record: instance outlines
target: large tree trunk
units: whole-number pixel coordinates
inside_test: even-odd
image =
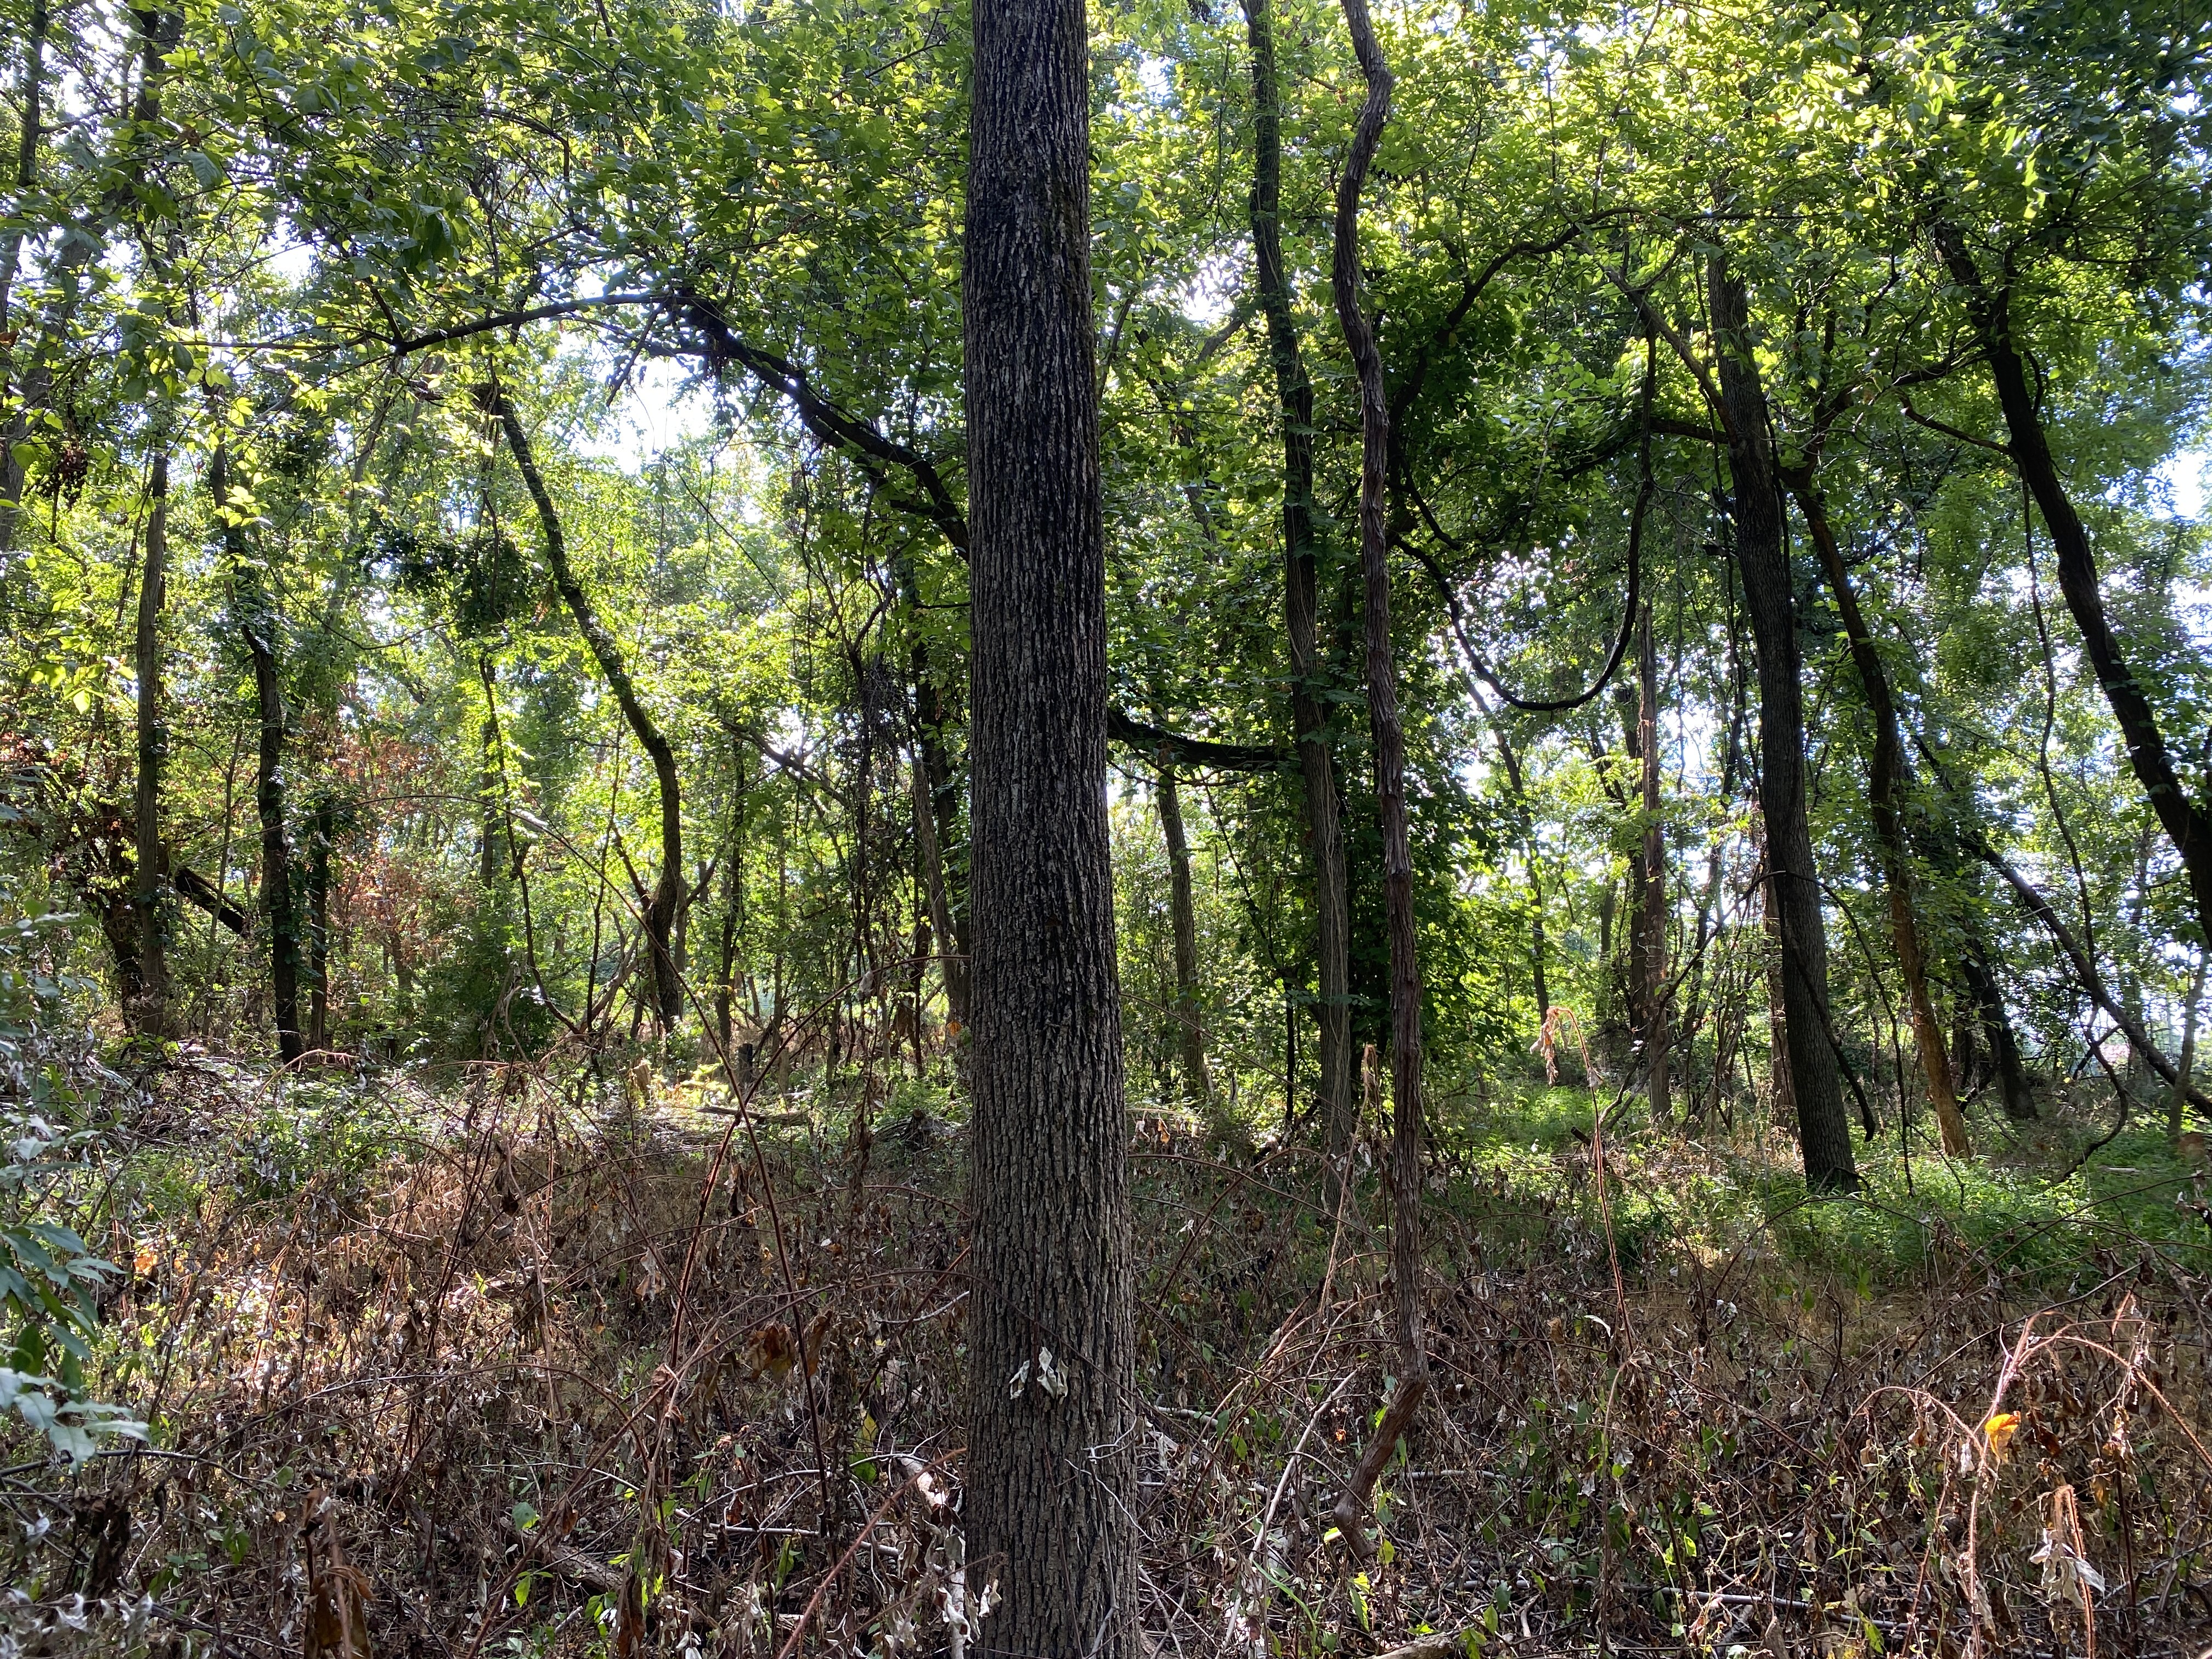
[[[971,1578],[996,1578],[1005,1598],[984,1638],[993,1652],[1131,1659],[1139,1652],[1133,1496],[1133,1346],[1125,1108],[1107,803],[1105,580],[1089,264],[1087,17],[1082,0],[980,0],[975,8],[963,290],[971,568],[971,890],[975,910],[969,1431],[963,1511]]]
[[[160,830],[160,797],[167,738],[161,722],[161,659],[160,627],[166,596],[169,456],[165,441],[157,446],[151,465],[144,541],[145,556],[137,606],[135,643],[137,771],[135,797],[135,860],[133,901],[139,935],[140,1002],[133,1015],[137,1030],[159,1037],[168,1034],[170,983],[167,965],[165,927],[161,897],[167,879]]]
[[[1807,1183],[1813,1191],[1850,1190],[1858,1185],[1830,1018],[1822,897],[1811,846],[1805,785],[1801,653],[1793,582],[1770,442],[1767,405],[1753,358],[1746,289],[1717,256],[1710,270],[1710,302],[1729,461],[1737,558],[1756,648],[1761,733],[1760,793],[1767,842],[1769,902],[1778,935],[1780,990],[1790,1076]]]
[[[2085,530],[2061,480],[2042,424],[2027,366],[2012,337],[2009,289],[1986,284],[1958,228],[1939,218],[1930,225],[1932,237],[1966,302],[1967,313],[1985,355],[2011,441],[2010,452],[2053,540],[2061,589],[2083,641],[2086,653],[2122,733],[2130,763],[2148,801],[2182,861],[2203,934],[2212,940],[2212,815],[2188,793],[2176,772],[2148,698],[2129,665],[2107,620],[2094,558]]]
[[[1254,178],[1250,200],[1258,295],[1265,317],[1282,425],[1285,634],[1290,659],[1292,721],[1298,748],[1310,855],[1313,860],[1318,988],[1318,1098],[1332,1168],[1348,1153],[1358,1129],[1350,1030],[1349,917],[1346,875],[1336,779],[1328,740],[1317,634],[1317,538],[1314,523],[1313,388],[1303,364],[1280,237],[1280,106],[1271,0],[1245,0],[1254,93]]]
[[[1636,643],[1638,673],[1637,755],[1640,764],[1640,805],[1644,822],[1632,945],[1640,1005],[1639,1042],[1650,1111],[1655,1118],[1663,1120],[1671,1113],[1669,1054],[1671,1038],[1668,1002],[1669,949],[1666,854],[1662,811],[1656,658],[1651,604],[1647,599],[1642,608]]]
[[[495,386],[482,389],[486,407],[499,418],[539,519],[547,562],[561,593],[631,730],[649,757],[658,782],[661,865],[644,917],[657,1020],[664,1030],[672,1029],[681,1017],[684,991],[672,947],[678,910],[687,892],[683,870],[681,791],[672,746],[638,697],[617,641],[604,624],[571,566],[559,517],[536,465],[528,440],[511,400]]]
[[[1198,975],[1194,908],[1191,863],[1176,777],[1171,767],[1162,765],[1155,787],[1170,867],[1170,910],[1176,979],[1175,1015],[1185,1085],[1192,1097],[1203,1104],[1210,1097]]]
[[[1869,772],[1869,806],[1881,859],[1893,940],[1904,983],[1928,1099],[1938,1121],[1942,1149],[1948,1156],[1971,1157],[1971,1143],[1927,981],[1905,829],[1902,797],[1905,767],[1897,712],[1887,675],[1859,606],[1818,488],[1805,476],[1792,487],[1836,601],[1873,726],[1873,751]]]
[[[240,623],[252,665],[258,715],[255,802],[261,835],[260,905],[268,928],[273,1013],[281,1058],[286,1064],[298,1060],[303,1049],[299,1004],[301,942],[286,817],[286,785],[283,768],[287,716],[276,653],[278,620],[273,602],[258,576],[248,572],[244,519],[231,509],[227,444],[219,441],[210,465],[209,485],[218,514],[240,611]]]
[[[1359,520],[1364,595],[1365,663],[1377,805],[1382,839],[1383,887],[1389,944],[1393,1109],[1390,1262],[1400,1350],[1397,1389],[1333,1514],[1341,1534],[1357,1553],[1365,1553],[1360,1517],[1377,1478],[1427,1390],[1429,1376],[1422,1327],[1419,1148],[1422,1123],[1422,982],[1418,956],[1405,784],[1405,757],[1390,633],[1391,599],[1386,520],[1389,409],[1381,355],[1359,295],[1358,205],[1364,182],[1389,117],[1393,80],[1363,0],[1342,0],[1342,9],[1367,89],[1337,191],[1331,276],[1335,307],[1358,375],[1363,442]]]

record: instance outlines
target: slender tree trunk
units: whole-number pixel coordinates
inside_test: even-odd
[[[556,586],[631,729],[649,757],[655,774],[659,798],[660,868],[644,916],[657,1019],[664,1030],[672,1029],[682,1015],[683,990],[672,949],[678,910],[685,897],[680,787],[672,748],[638,696],[617,641],[604,624],[571,566],[559,517],[536,465],[528,440],[512,401],[495,386],[481,389],[484,406],[499,419],[539,518],[547,561]]]
[[[1793,490],[1838,606],[1873,726],[1873,752],[1869,772],[1869,806],[1881,859],[1893,940],[1905,990],[1917,1051],[1929,1103],[1937,1120],[1942,1148],[1947,1156],[1971,1157],[1971,1143],[1927,981],[1904,819],[1903,790],[1905,765],[1896,707],[1888,677],[1860,607],[1818,489],[1808,476],[1794,483]]]
[[[309,1006],[305,1044],[309,1051],[322,1051],[329,1047],[331,939],[330,935],[329,896],[335,817],[331,800],[326,794],[317,797],[312,811],[307,876]]]
[[[2053,540],[2062,592],[2081,634],[2087,659],[2121,731],[2130,764],[2155,815],[2182,860],[2202,933],[2212,939],[2212,814],[2189,794],[2177,774],[2148,697],[2125,657],[2107,619],[2093,550],[2055,464],[2025,363],[2013,337],[2009,287],[1987,284],[1959,228],[1939,217],[1930,224],[1931,236],[1959,290],[1987,361],[2011,441],[2010,453]]]
[[[963,288],[971,568],[971,888],[975,909],[969,1431],[964,1510],[971,1579],[997,1579],[1005,1599],[986,1634],[994,1652],[1132,1659],[1140,1651],[1133,1513],[1133,1329],[1121,1036],[1106,795],[1105,576],[1089,263],[1087,17],[1082,0],[980,0],[975,8]]]
[[[917,854],[927,915],[936,951],[943,952],[948,1018],[964,1025],[967,1012],[965,963],[952,960],[957,951],[952,933],[946,872],[926,757],[918,747],[912,766],[912,793]],[[952,988],[957,976],[963,994],[956,1008]]]
[[[1191,860],[1173,768],[1161,765],[1157,785],[1158,805],[1170,864],[1171,919],[1176,985],[1175,1013],[1185,1085],[1193,1098],[1202,1103],[1211,1097],[1199,981]]]
[[[484,689],[487,713],[480,729],[478,801],[478,855],[480,884],[488,895],[496,885],[503,860],[501,856],[505,831],[499,751],[499,726],[494,714],[495,671],[489,652],[479,653],[479,674]]]
[[[1532,903],[1530,945],[1533,994],[1538,1009],[1540,1026],[1551,1005],[1547,978],[1547,943],[1543,906],[1545,902],[1539,869],[1532,849],[1528,859],[1528,877]]]
[[[12,198],[19,204],[27,202],[36,180],[41,128],[45,52],[52,16],[46,0],[32,0],[21,87],[21,115]],[[15,343],[21,331],[10,319],[9,307],[27,227],[20,222],[6,233],[3,251],[0,251],[0,404],[12,388],[15,369]],[[28,409],[27,398],[0,439],[0,553],[9,550],[24,481],[24,471],[14,451],[27,429],[23,418]]]
[[[714,1003],[716,1031],[722,1054],[737,1070],[739,1088],[750,1085],[750,1050],[741,1057],[733,1042],[737,947],[744,915],[744,893],[743,851],[747,800],[742,751],[733,756],[732,802],[728,835],[722,854],[722,912],[718,927]]]
[[[167,874],[160,832],[160,799],[167,744],[161,714],[161,619],[166,601],[168,453],[165,441],[158,446],[151,464],[144,541],[145,556],[137,606],[135,647],[137,769],[135,799],[135,860],[133,901],[138,927],[141,1000],[133,1016],[137,1028],[149,1036],[166,1036],[170,1031],[170,988],[161,896]]]
[[[1293,729],[1298,748],[1310,855],[1313,860],[1318,991],[1318,1094],[1333,1172],[1352,1146],[1358,1126],[1352,1066],[1348,891],[1338,790],[1326,726],[1322,672],[1318,646],[1318,538],[1314,522],[1313,389],[1303,362],[1280,234],[1280,102],[1272,0],[1244,0],[1254,92],[1254,178],[1250,200],[1258,295],[1265,318],[1282,426],[1285,634],[1290,659]]]
[[[1805,787],[1801,651],[1793,582],[1770,442],[1767,404],[1751,356],[1747,290],[1717,256],[1710,272],[1710,301],[1729,459],[1737,557],[1756,648],[1761,733],[1760,793],[1766,834],[1770,910],[1778,931],[1780,993],[1793,1101],[1808,1187],[1817,1192],[1853,1189],[1858,1184],[1838,1061],[1832,1042],[1822,895],[1813,857]]]
[[[1647,599],[1643,606],[1637,638],[1638,678],[1638,744],[1644,830],[1640,860],[1643,884],[1638,897],[1635,949],[1643,1002],[1640,1037],[1650,1108],[1655,1119],[1663,1120],[1671,1115],[1668,913],[1665,837],[1661,816],[1662,805],[1656,658],[1651,603]]]
[[[298,1060],[303,1049],[299,1000],[301,942],[286,817],[286,783],[283,769],[288,719],[276,654],[279,621],[272,599],[259,578],[247,572],[245,520],[232,510],[227,443],[218,442],[210,465],[208,485],[222,521],[226,552],[238,592],[240,626],[252,664],[258,714],[256,803],[261,836],[261,907],[268,927],[273,1016],[283,1062]]]
[[[2192,1079],[2200,1010],[2205,982],[2208,960],[2212,960],[2212,951],[2201,945],[2197,951],[2184,1012],[2183,1032],[2177,1063],[2180,1081],[2169,1091],[2167,1127],[2169,1138],[2178,1139],[2185,1127],[2188,1088]]]
[[[37,179],[38,147],[42,133],[42,106],[45,54],[52,15],[46,0],[31,0],[20,96],[21,108],[14,184],[14,199],[23,204]],[[0,332],[7,331],[9,302],[20,267],[21,252],[28,226],[20,222],[8,231],[0,246]],[[5,369],[12,360],[12,340],[0,347],[0,391],[5,391]]]
[[[1418,956],[1405,784],[1405,760],[1391,636],[1391,592],[1385,516],[1389,414],[1380,352],[1360,300],[1358,216],[1361,191],[1389,113],[1393,80],[1363,0],[1342,0],[1342,9],[1367,89],[1337,191],[1331,277],[1335,307],[1358,375],[1363,442],[1359,523],[1364,584],[1366,680],[1374,756],[1374,777],[1382,840],[1383,884],[1389,945],[1393,1099],[1391,1272],[1395,1287],[1400,1372],[1396,1391],[1333,1514],[1342,1534],[1357,1553],[1365,1553],[1360,1519],[1376,1481],[1427,1390],[1429,1376],[1422,1326],[1419,1150],[1422,1123],[1422,982]]]
[[[964,1031],[970,1021],[971,945],[969,908],[958,890],[950,861],[957,822],[958,795],[945,736],[952,718],[927,641],[915,638],[908,661],[915,699],[918,803],[917,831],[933,927],[943,959],[941,966],[949,1021]],[[922,600],[918,577],[910,558],[900,558],[894,566],[902,602],[916,613]]]

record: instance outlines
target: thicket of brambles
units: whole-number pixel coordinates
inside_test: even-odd
[[[380,0],[354,5],[0,0],[0,1116],[1,1654],[1021,1655],[2114,1652],[2194,1659],[2212,1626],[2204,1086],[2195,1060],[2212,926],[2212,544],[2205,524],[2212,17],[2096,1],[1709,8],[1043,0]]]

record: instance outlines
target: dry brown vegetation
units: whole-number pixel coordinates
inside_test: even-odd
[[[991,1563],[963,1561],[958,1514],[963,1412],[962,1128],[922,1095],[748,1133],[694,1089],[484,1066],[436,1093],[383,1076],[286,1084],[204,1064],[165,1079],[146,1110],[111,1248],[132,1269],[106,1310],[103,1388],[155,1425],[149,1448],[116,1447],[75,1471],[19,1457],[8,1473],[10,1650],[40,1652],[718,1655],[988,1651]],[[1717,1171],[1747,1149],[1634,1133],[1607,1153],[1571,1139],[1533,1163],[1486,1164],[1479,1142],[1448,1139],[1432,1163],[1429,1314],[1437,1393],[1389,1474],[1369,1565],[1327,1534],[1328,1500],[1363,1443],[1389,1358],[1381,1226],[1314,1212],[1309,1152],[1246,1147],[1158,1115],[1138,1128],[1146,1627],[1164,1654],[1373,1652],[1433,1630],[1470,1653],[2087,1653],[2152,1656],[2194,1656],[2212,1628],[2212,1459],[2206,1456],[2202,1284],[2158,1255],[2091,1249],[2102,1270],[2068,1295],[1996,1270],[1990,1251],[1939,1242],[1910,1284],[1856,1291],[1844,1264],[1796,1261],[1771,1224],[1723,1244],[1617,1224],[1639,1184]]]

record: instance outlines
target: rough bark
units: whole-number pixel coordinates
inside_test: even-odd
[[[672,1028],[681,1016],[684,992],[672,948],[678,910],[686,894],[684,873],[680,784],[672,746],[639,698],[617,641],[605,627],[570,563],[561,520],[536,465],[528,439],[512,400],[495,386],[482,389],[485,407],[499,419],[539,520],[546,560],[556,586],[631,730],[650,759],[657,781],[659,807],[660,857],[659,874],[644,915],[656,1016],[663,1030]]]
[[[135,646],[137,774],[135,786],[135,858],[133,902],[139,935],[140,1001],[133,1015],[137,1029],[150,1036],[166,1036],[169,1030],[169,983],[161,896],[167,877],[160,828],[161,786],[167,745],[161,715],[161,619],[166,601],[169,454],[164,443],[156,449],[150,469],[143,564],[137,613]]]
[[[2085,653],[2121,732],[2131,769],[2183,864],[2203,937],[2212,940],[2212,813],[2187,793],[2176,771],[2148,697],[2130,665],[2107,618],[2095,562],[2087,532],[2058,473],[2030,382],[2030,373],[2013,336],[2008,287],[1987,283],[1957,227],[1938,218],[1930,227],[1933,240],[1959,289],[1986,359],[2010,438],[2009,452],[2052,538],[2062,592],[2083,641]]]
[[[1386,518],[1389,413],[1380,351],[1361,302],[1358,218],[1361,191],[1389,114],[1393,79],[1363,0],[1342,0],[1342,9],[1367,88],[1336,197],[1331,280],[1335,307],[1358,376],[1363,440],[1359,517],[1366,674],[1376,799],[1382,839],[1383,887],[1389,945],[1393,1125],[1389,1177],[1392,1202],[1390,1256],[1400,1352],[1397,1386],[1351,1480],[1335,1504],[1332,1517],[1355,1552],[1365,1553],[1360,1519],[1377,1478],[1428,1389],[1429,1374],[1422,1327],[1419,1149],[1422,1120],[1422,987],[1413,912],[1404,754],[1391,637],[1391,592]]]
[[[1170,866],[1170,897],[1176,985],[1175,1018],[1185,1086],[1192,1098],[1202,1103],[1211,1097],[1198,976],[1195,921],[1191,861],[1175,773],[1171,768],[1160,769],[1155,791]]]
[[[1282,500],[1285,629],[1291,672],[1291,697],[1315,890],[1319,1074],[1316,1097],[1326,1128],[1332,1169],[1349,1152],[1358,1125],[1352,1066],[1347,882],[1336,778],[1328,740],[1317,633],[1317,537],[1314,522],[1313,388],[1304,363],[1282,248],[1280,228],[1280,106],[1272,0],[1244,0],[1254,92],[1254,177],[1249,205],[1258,294],[1264,315],[1282,425],[1283,473]]]
[[[1794,587],[1770,440],[1767,404],[1751,353],[1747,292],[1717,255],[1710,267],[1710,301],[1729,456],[1737,560],[1756,649],[1761,734],[1760,797],[1766,835],[1769,908],[1778,935],[1780,993],[1790,1086],[1808,1188],[1817,1192],[1850,1190],[1858,1185],[1838,1062],[1832,1044],[1822,896],[1813,855],[1806,798],[1801,653]]]
[[[1872,751],[1869,780],[1869,808],[1881,857],[1893,943],[1904,984],[1926,1093],[1938,1123],[1943,1152],[1956,1157],[1972,1156],[1971,1142],[1928,985],[1904,820],[1905,763],[1896,706],[1887,672],[1861,610],[1820,490],[1808,477],[1793,481],[1792,489],[1836,602],[1872,725]]]
[[[1121,1039],[1106,793],[1105,578],[1089,264],[1087,18],[1081,0],[983,0],[975,7],[963,287],[971,589],[972,1200],[969,1447],[963,1510],[972,1578],[996,1578],[1005,1599],[983,1636],[993,1652],[1133,1659],[1140,1651],[1133,1518],[1133,1331]]]
[[[228,444],[218,442],[210,464],[208,484],[221,521],[226,555],[236,590],[238,621],[251,661],[258,718],[255,800],[260,831],[260,907],[268,929],[273,1014],[281,1058],[286,1064],[299,1059],[303,1048],[299,1001],[301,944],[287,818],[287,790],[283,764],[288,717],[276,653],[278,620],[272,600],[258,578],[248,570],[245,516],[232,507]]]

